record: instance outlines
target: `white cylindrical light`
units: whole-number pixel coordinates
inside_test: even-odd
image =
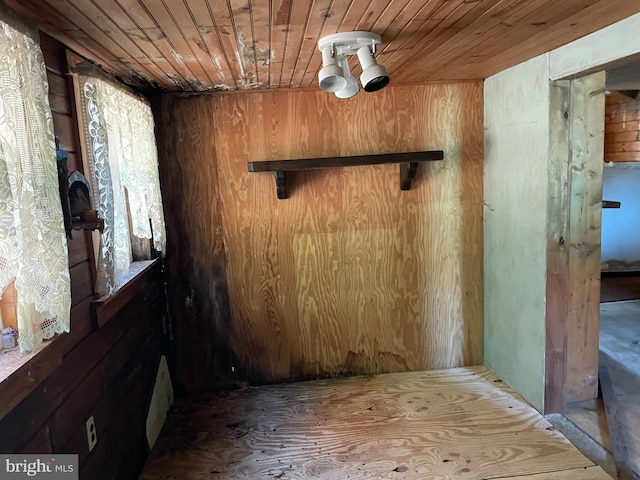
[[[366,92],[375,92],[385,87],[389,82],[389,77],[384,67],[378,64],[373,56],[371,49],[367,46],[364,46],[357,50],[357,55],[363,70],[360,78],[363,88]]]
[[[320,88],[324,91],[331,92],[336,92],[343,89],[347,84],[343,70],[338,64],[338,61],[334,55],[332,55],[332,47],[327,47],[322,50],[323,66],[318,75],[319,83]]]
[[[336,91],[335,94],[336,98],[344,99],[352,97],[359,92],[359,88],[357,79],[350,73],[349,63],[347,58],[343,56],[340,60],[340,65],[344,73],[346,81],[346,86],[340,90]]]

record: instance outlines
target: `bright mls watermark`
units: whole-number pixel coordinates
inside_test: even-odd
[[[27,455],[0,455],[0,479],[4,480],[33,479],[64,480],[78,480],[78,454],[62,454],[58,455],[38,454],[29,454]]]

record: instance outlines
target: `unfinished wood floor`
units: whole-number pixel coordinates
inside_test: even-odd
[[[551,480],[555,479],[608,480],[609,476],[585,457],[541,416],[485,367],[473,367],[438,371],[402,373],[314,381],[283,385],[266,386],[208,395],[197,401],[181,401],[174,408],[139,480],[204,479],[403,479],[468,479],[515,478],[523,480]]]

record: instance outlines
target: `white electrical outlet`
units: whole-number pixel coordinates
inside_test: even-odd
[[[97,433],[95,423],[93,416],[90,416],[86,423],[87,438],[88,442],[89,450],[91,452],[97,443]]]

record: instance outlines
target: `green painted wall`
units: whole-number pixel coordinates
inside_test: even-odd
[[[487,79],[484,88],[485,155],[484,174],[484,319],[485,364],[489,367],[536,408],[543,410],[544,384],[546,258],[546,240],[547,168],[549,133],[549,106],[548,53],[513,67]]]

